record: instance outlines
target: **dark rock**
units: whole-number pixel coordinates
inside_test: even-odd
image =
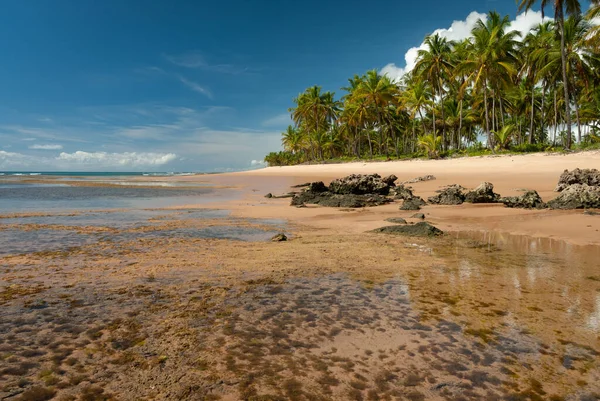
[[[414,195],[412,191],[409,187],[406,187],[402,184],[394,188],[395,195],[395,199],[400,200],[404,200],[411,199],[415,196]]]
[[[437,228],[426,222],[420,222],[413,225],[401,225],[387,226],[379,228],[372,232],[379,233],[412,236],[425,237],[429,237],[438,236],[443,234],[443,232]]]
[[[322,192],[327,192],[328,190],[327,186],[321,181],[316,181],[318,182],[313,182],[308,184],[307,189],[307,191],[319,193]]]
[[[393,218],[389,218],[384,221],[392,223],[397,224],[407,224],[407,221],[404,219],[399,217],[395,217]]]
[[[273,198],[273,197],[272,193],[268,193],[263,197],[268,198]]]
[[[571,171],[567,170],[566,169],[560,177],[556,188],[555,189],[556,192],[561,192],[571,185],[578,184],[585,184],[591,186],[600,186],[600,172],[596,169],[581,169],[577,168]]]
[[[593,216],[600,216],[600,212],[591,211],[589,210],[585,210],[583,214]]]
[[[555,209],[573,209],[600,208],[600,186],[590,186],[586,184],[574,184],[569,186],[560,193],[558,197],[548,202],[548,207]]]
[[[392,202],[393,200],[381,195],[339,195],[328,192],[319,192],[305,191],[292,197],[291,206],[299,206],[305,204],[316,204],[321,206],[330,207],[357,208],[377,206]]]
[[[382,181],[388,185],[388,186],[393,187],[395,186],[395,181],[399,180],[397,176],[392,174],[383,178],[382,177]]]
[[[432,175],[424,175],[426,176],[417,177],[413,179],[406,181],[403,182],[403,184],[415,183],[433,180],[437,179],[436,178],[436,177]]]
[[[283,233],[279,233],[271,238],[271,241],[276,242],[280,242],[287,241],[287,236]]]
[[[476,188],[465,195],[465,202],[474,203],[496,203],[500,200],[500,195],[493,192],[494,185],[488,182],[484,182]]]
[[[412,214],[411,218],[420,219],[424,220],[425,219],[425,215],[422,213],[417,213],[413,215]]]
[[[390,191],[391,185],[383,180],[378,174],[366,175],[354,174],[346,177],[334,180],[329,184],[329,191],[334,194],[340,194],[342,195],[347,194],[362,195],[369,194],[388,195]],[[387,177],[388,181],[391,177]]]
[[[437,190],[438,194],[428,198],[428,202],[432,204],[445,205],[458,205],[462,204],[465,200],[465,195],[463,191],[464,188],[459,185],[450,185],[442,190],[438,191]]]
[[[504,197],[499,200],[502,203],[507,207],[512,208],[541,209],[548,207],[543,201],[539,194],[534,190],[527,190],[523,195],[512,197]]]
[[[420,210],[422,205],[423,205],[427,204],[425,202],[422,198],[418,196],[414,196],[414,197],[405,200],[400,208],[400,210]]]

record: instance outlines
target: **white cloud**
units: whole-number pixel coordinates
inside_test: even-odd
[[[235,75],[244,73],[250,70],[247,68],[240,67],[230,64],[212,64],[208,62],[201,52],[195,51],[192,51],[177,55],[163,55],[168,61],[177,66],[194,69],[198,69],[198,68],[219,73],[230,74]]]
[[[49,144],[45,145],[35,144],[31,146],[29,146],[29,149],[40,150],[60,150],[64,147],[62,145],[54,144],[56,145]]]
[[[33,162],[32,158],[26,155],[18,153],[11,152],[7,152],[0,149],[0,169],[19,167],[24,167],[28,166]]]
[[[196,92],[200,93],[206,96],[210,99],[214,98],[213,97],[212,93],[206,88],[197,83],[187,79],[182,76],[177,77],[179,78],[180,82],[181,82],[192,90]]]
[[[190,51],[192,52],[185,53],[178,55],[163,55],[169,62],[178,66],[189,68],[199,68],[209,66],[205,59],[200,52],[196,51]]]
[[[284,113],[279,115],[278,115],[268,119],[262,122],[261,126],[267,127],[286,128],[287,126],[292,124],[293,122],[289,113]]]
[[[464,21],[453,21],[449,28],[439,29],[435,30],[432,34],[436,34],[449,40],[456,41],[462,40],[471,37],[471,32],[479,19],[485,22],[487,21],[487,14],[472,11]],[[381,74],[388,75],[391,79],[398,80],[415,67],[418,56],[418,51],[426,49],[426,45],[422,42],[420,46],[410,48],[405,54],[405,67],[400,67],[393,63],[389,63],[380,70]],[[542,22],[542,16],[540,11],[519,14],[513,22],[512,20],[509,30],[515,30],[523,34],[525,34]],[[543,20],[552,20],[547,17]]]
[[[81,165],[89,165],[101,167],[107,167],[128,166],[133,167],[158,166],[166,164],[176,159],[177,155],[173,153],[159,153],[131,152],[117,153],[77,151],[73,153],[67,153],[63,152],[55,159],[60,162],[66,162],[70,164]]]

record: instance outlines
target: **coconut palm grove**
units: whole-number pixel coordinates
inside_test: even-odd
[[[264,160],[270,165],[287,165],[328,160],[427,157],[433,158],[499,152],[526,152],[595,147],[600,147],[600,76],[598,70],[600,59],[598,27],[592,20],[600,15],[600,0],[594,0],[588,12],[583,15],[580,2],[571,0],[542,1],[542,6],[552,5],[554,20],[544,22],[522,37],[519,32],[510,30],[510,18],[491,11],[486,21],[479,20],[466,40],[454,42],[438,35],[427,36],[424,42],[426,49],[420,50],[415,68],[397,82],[375,70],[350,78],[340,97],[317,86],[310,87],[293,99],[294,106],[289,109],[293,123],[282,135],[283,151],[269,153]],[[535,0],[518,0],[519,11],[526,11],[536,4]]]

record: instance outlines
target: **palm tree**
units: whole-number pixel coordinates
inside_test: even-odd
[[[581,14],[581,5],[579,0],[553,0],[554,13],[560,38],[560,47],[562,71],[562,76],[564,92],[566,128],[567,132],[566,136],[567,140],[566,144],[567,148],[571,147],[572,128],[571,127],[570,96],[567,69],[567,63],[565,41],[565,14],[569,16]],[[517,0],[519,4],[518,6],[519,12],[525,10],[530,10],[538,0]],[[544,17],[544,10],[550,1],[548,0],[540,0],[541,5],[542,17]]]
[[[467,72],[466,84],[472,85],[474,90],[483,90],[483,96],[482,101],[484,105],[485,117],[485,130],[488,140],[488,146],[492,149],[492,139],[490,126],[489,95],[490,88],[495,94],[501,89],[508,86],[511,81],[510,77],[516,74],[514,53],[516,45],[516,39],[519,34],[515,31],[506,31],[510,24],[508,16],[501,18],[497,12],[489,12],[487,23],[479,19],[472,31],[472,37],[467,58],[457,68],[457,72]],[[492,126],[495,125],[495,96],[492,100]]]
[[[304,143],[304,136],[301,130],[290,125],[282,135],[282,143],[285,150],[290,152],[294,154],[299,152],[303,149]]]
[[[444,90],[445,83],[449,80],[452,75],[453,66],[452,61],[452,50],[453,42],[449,41],[438,34],[426,36],[424,43],[427,48],[426,50],[419,50],[417,62],[414,69],[415,73],[423,79],[428,80],[432,86],[434,91],[440,99],[440,105],[444,103]],[[443,146],[446,147],[446,137],[445,128],[442,124],[442,130]],[[434,112],[433,117],[433,133],[436,134],[436,118]],[[444,108],[440,106],[441,112],[441,120],[444,121]]]
[[[363,100],[367,106],[373,109],[377,118],[378,128],[381,136],[381,142],[385,142],[383,135],[383,114],[386,107],[397,102],[397,98],[398,88],[386,75],[380,75],[375,69],[367,72],[364,79],[358,87],[354,90],[353,97],[357,100]],[[386,156],[388,156],[388,148],[386,142]]]

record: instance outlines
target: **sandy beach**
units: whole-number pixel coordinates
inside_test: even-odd
[[[351,211],[342,211],[325,208],[311,207],[299,210],[288,206],[290,199],[266,200],[262,197],[267,193],[282,194],[291,191],[291,185],[312,181],[324,180],[327,184],[330,180],[352,174],[379,174],[383,176],[395,173],[400,183],[424,175],[434,175],[435,180],[411,184],[416,195],[426,198],[435,194],[436,190],[451,184],[459,184],[467,188],[473,188],[485,181],[493,183],[496,192],[504,196],[518,195],[525,189],[535,189],[546,202],[558,195],[554,190],[562,171],[578,168],[600,168],[600,151],[566,154],[536,154],[489,157],[463,158],[447,160],[424,160],[292,166],[288,167],[271,167],[259,170],[204,177],[184,177],[175,179],[184,181],[205,180],[225,185],[239,186],[246,193],[242,200],[226,205],[241,216],[256,217],[283,217],[290,220],[319,227],[338,228],[358,233],[381,226],[385,217],[407,217],[414,213],[398,211],[398,204]],[[583,215],[581,210],[569,211],[548,211],[509,209],[499,205],[464,205],[457,206],[424,206],[423,211],[431,221],[446,231],[494,231],[564,240],[576,244],[600,244],[600,222],[596,219]]]
[[[396,174],[400,182],[431,173],[437,180],[410,184],[418,196],[427,197],[446,184],[460,184],[469,188],[488,180],[501,195],[517,194],[523,187],[537,190],[546,201],[556,195],[553,190],[563,169],[598,167],[598,152],[567,155],[536,155],[448,160],[302,166],[226,174],[160,178],[165,181],[213,184],[219,188],[211,202],[183,204],[156,209],[113,211],[86,217],[84,212],[63,213],[50,225],[42,213],[6,218],[0,232],[29,236],[32,232],[68,233],[71,241],[90,234],[100,239],[52,251],[19,252],[3,257],[0,270],[0,399],[11,400],[586,400],[600,398],[600,273],[598,269],[600,217],[573,211],[507,209],[501,205],[424,206],[425,219],[447,233],[439,238],[412,238],[369,233],[391,217],[404,217],[413,224],[412,212],[399,210],[399,203],[364,209],[339,209],[314,206],[290,207],[290,199],[267,199],[263,195],[289,193],[291,185],[317,180],[326,181],[352,173]],[[288,242],[270,242],[269,237],[279,232],[287,233]]]

